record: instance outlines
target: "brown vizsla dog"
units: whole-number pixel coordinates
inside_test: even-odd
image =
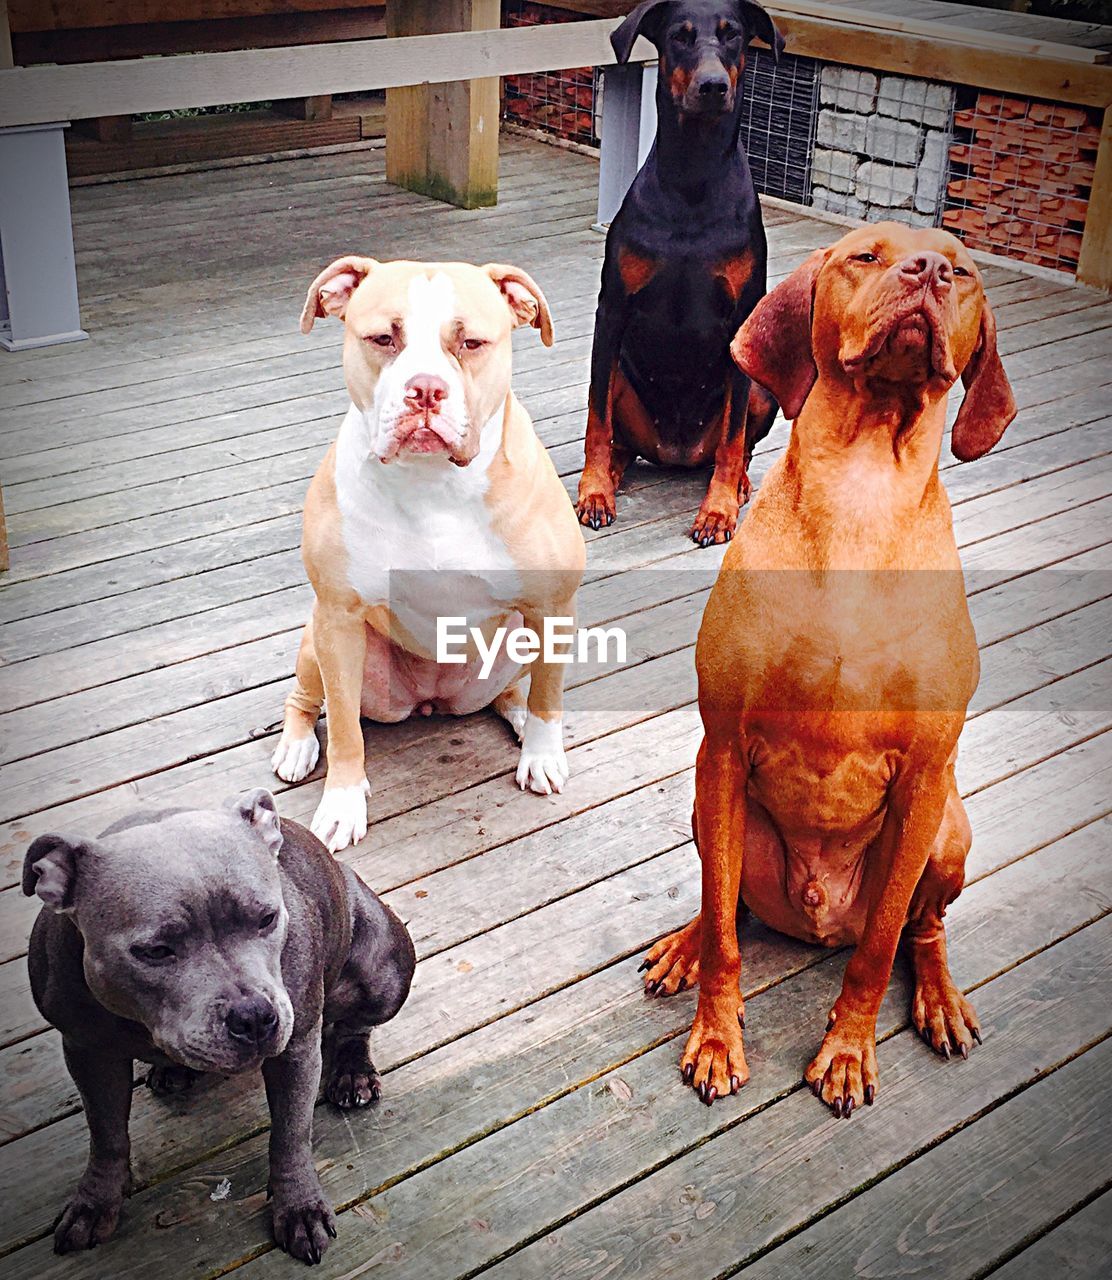
[[[855,946],[820,1049],[804,1078],[839,1117],[873,1101],[878,1083],[874,1028],[902,933],[914,968],[913,1023],[939,1053],[966,1055],[979,1034],[978,1018],[949,975],[942,916],[962,888],[971,832],[953,777],[957,742],[980,669],[947,497],[937,473],[948,391],[960,374],[967,390],[950,441],[958,459],[975,459],[992,448],[1016,413],[1012,393],[997,353],[994,321],[977,267],[949,233],[884,224],[857,230],[810,258],[757,306],[734,340],[733,355],[743,370],[773,393],[794,425],[790,445],[768,474],[728,553],[703,617],[696,655],[704,739],[698,755],[693,830],[702,861],[702,914],[648,952],[646,987],[654,995],[699,983],[698,1009],[680,1067],[706,1104],[746,1083],[737,916],[739,900],[770,926],[811,943]]]

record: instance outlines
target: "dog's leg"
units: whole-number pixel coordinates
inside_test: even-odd
[[[905,933],[915,978],[912,1012],[913,1023],[926,1043],[947,1059],[953,1052],[967,1058],[975,1040],[980,1041],[980,1025],[973,1008],[955,984],[949,971],[943,917],[949,904],[955,900],[963,887],[965,862],[971,843],[971,828],[952,776],[943,822],[927,865],[916,888]]]
[[[746,425],[749,379],[735,369],[728,379],[723,409],[721,434],[715,455],[714,470],[705,496],[690,532],[691,539],[702,547],[729,541],[735,531],[741,506],[749,497],[749,483],[747,475]]]
[[[332,1210],[323,1192],[312,1158],[312,1117],[321,1075],[321,1024],[291,1043],[282,1054],[264,1061],[262,1069],[271,1118],[268,1194],[270,1198],[274,1238],[279,1247],[302,1261],[313,1264],[318,1263],[336,1233]]]
[[[491,704],[496,713],[509,723],[519,743],[523,741],[527,715],[527,702],[521,679],[516,679],[507,688],[497,695]]]
[[[319,754],[319,746],[314,730],[324,699],[324,689],[313,642],[313,620],[311,616],[302,633],[296,667],[296,684],[286,700],[283,730],[271,762],[274,772],[286,781],[293,783],[303,780],[315,767]]]
[[[339,994],[328,1001],[325,1011],[329,1049],[329,1068],[324,1094],[335,1105],[345,1109],[364,1107],[377,1100],[381,1093],[381,1082],[370,1055],[371,1029],[393,1018],[407,997],[416,962],[412,940],[397,916],[369,891],[350,868],[345,868],[353,928],[348,956],[334,990]]]
[[[813,1092],[832,1108],[836,1117],[850,1116],[863,1102],[871,1105],[878,1085],[875,1039],[876,1019],[890,980],[896,950],[915,889],[921,878],[938,834],[947,798],[948,771],[943,762],[908,759],[889,791],[888,806],[881,831],[868,856],[882,878],[869,908],[861,939],[846,966],[841,992],[830,1014],[827,1031],[820,1050],[803,1076]]]
[[[360,723],[360,708],[366,644],[366,625],[358,613],[318,608],[314,612],[314,642],[327,705],[328,725],[327,770],[324,792],[311,824],[312,832],[334,853],[362,839],[367,830],[367,797],[371,789],[365,771],[363,738]]]
[[[62,1039],[65,1061],[82,1099],[91,1138],[88,1165],[72,1197],[57,1222],[54,1235],[54,1250],[60,1254],[93,1247],[109,1239],[115,1230],[123,1200],[130,1191],[129,1143],[128,1126],[132,1094],[132,1059],[77,1046],[69,1039]]]
[[[600,302],[596,315],[592,354],[587,423],[584,446],[585,461],[578,487],[576,512],[581,524],[596,530],[613,523],[616,513],[614,455],[614,388],[622,325],[609,306]]]
[[[748,758],[734,724],[722,734],[704,738],[697,757],[695,810],[702,863],[702,897],[700,923],[699,999],[694,1022],[680,1063],[683,1080],[695,1088],[703,1102],[709,1105],[718,1097],[737,1092],[749,1078],[744,1052],[741,1024],[744,1015],[740,992],[740,954],[736,924],[747,815]]]
[[[569,771],[563,745],[562,714],[564,664],[547,662],[539,658],[531,664],[526,718],[516,778],[517,785],[523,790],[529,789],[538,794],[561,793],[568,779]],[[543,634],[545,613],[532,611],[522,608],[525,625],[539,635]],[[569,602],[565,609],[555,609],[549,616],[570,618],[574,617],[574,602]]]

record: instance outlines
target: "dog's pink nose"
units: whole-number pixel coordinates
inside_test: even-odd
[[[405,398],[414,408],[425,411],[437,412],[441,401],[449,395],[449,387],[445,380],[433,374],[421,374],[413,377],[406,383]]]
[[[908,282],[923,285],[932,285],[941,290],[949,289],[953,278],[952,267],[948,259],[941,254],[933,251],[925,251],[906,258],[898,264],[898,271]]]

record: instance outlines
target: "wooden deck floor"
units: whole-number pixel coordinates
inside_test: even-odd
[[[688,822],[698,724],[691,644],[719,554],[685,539],[705,478],[636,469],[612,528],[591,536],[583,621],[625,620],[632,646],[624,667],[573,682],[566,711],[572,779],[563,797],[520,796],[511,783],[516,751],[494,715],[367,728],[373,828],[347,859],[409,922],[421,959],[410,1003],[376,1039],[386,1096],[369,1115],[317,1109],[315,1151],[326,1189],[343,1213],[322,1273],[339,1277],[722,1277],[740,1270],[764,1278],[1097,1276],[1110,1258],[1112,887],[1112,707],[1108,637],[1112,630],[1112,301],[1085,290],[995,265],[986,272],[1021,413],[999,450],[969,466],[945,462],[984,668],[963,739],[960,778],[976,833],[966,890],[950,914],[954,974],[974,995],[987,1035],[969,1062],[942,1063],[908,1030],[906,978],[898,976],[881,1018],[881,1091],[876,1108],[836,1123],[800,1084],[846,960],[751,927],[743,945],[751,1082],[737,1099],[702,1108],[675,1069],[695,997],[644,1000],[635,968],[645,945],[691,916],[700,883]],[[34,834],[60,828],[92,833],[135,801],[208,803],[252,785],[275,786],[283,814],[308,821],[322,785],[278,786],[267,765],[309,594],[297,552],[301,498],[345,405],[336,328],[321,324],[307,340],[295,327],[308,280],[337,253],[511,260],[537,274],[554,306],[559,341],[549,352],[528,332],[518,348],[516,384],[569,487],[577,475],[601,237],[589,231],[597,172],[590,159],[507,140],[499,209],[465,214],[386,186],[376,152],[77,190],[73,206],[89,343],[0,360],[1,454],[13,549],[0,646],[3,883],[0,922],[0,1249],[7,1278],[294,1276],[298,1266],[271,1248],[265,1204],[265,1106],[257,1082],[225,1082],[170,1103],[137,1089],[131,1126],[137,1187],[115,1241],[92,1254],[56,1260],[45,1237],[82,1168],[87,1134],[54,1032],[45,1030],[29,998],[22,954],[35,909],[16,887],[24,849]],[[768,219],[774,277],[837,234],[816,220],[771,209]],[[782,422],[759,453],[755,480],[786,439]]]

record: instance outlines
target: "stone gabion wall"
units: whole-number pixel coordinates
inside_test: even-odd
[[[894,218],[918,226],[936,226],[940,221],[945,189],[955,96],[953,86],[832,65],[822,67],[811,178],[813,207],[862,219]]]

